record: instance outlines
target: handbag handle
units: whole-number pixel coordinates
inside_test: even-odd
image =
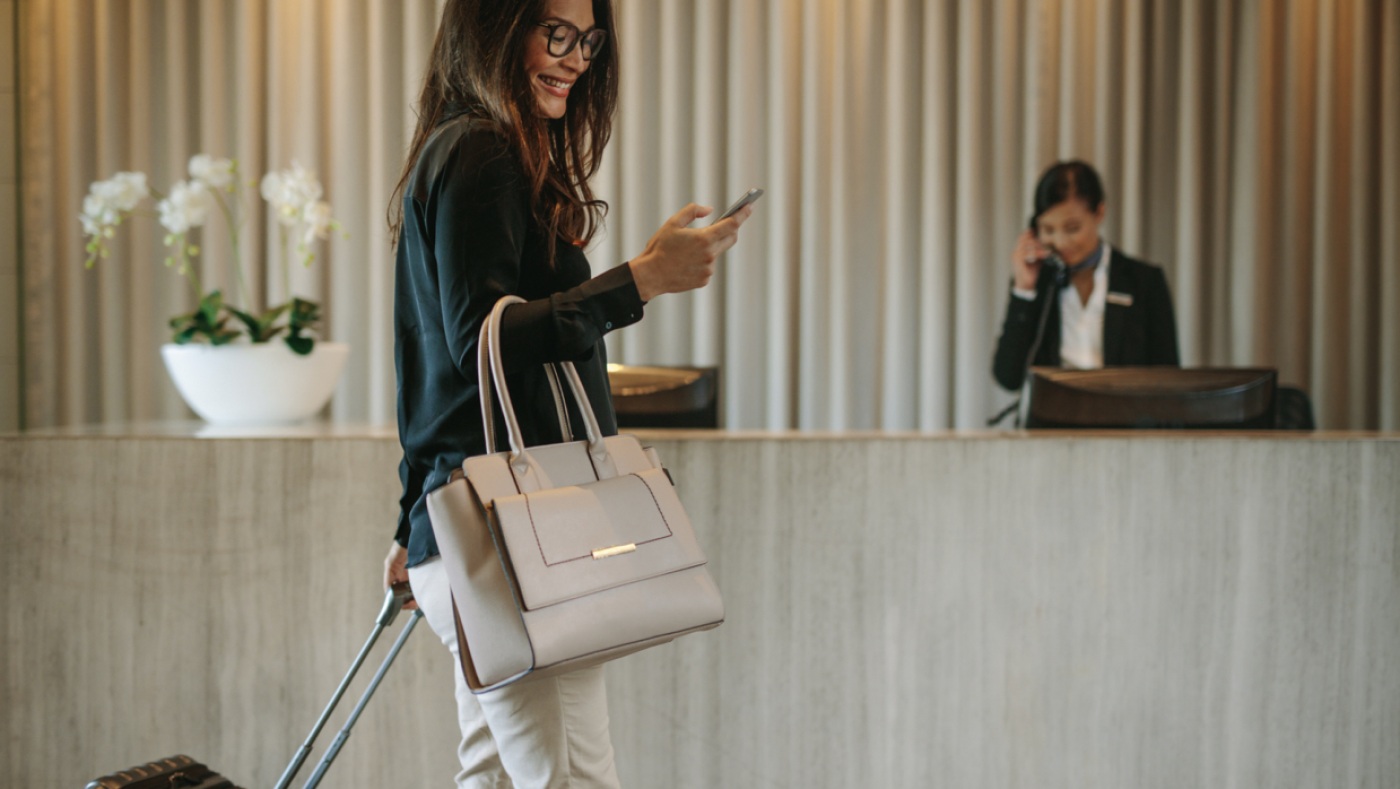
[[[573,432],[556,367],[553,363],[545,364],[545,370],[555,407],[560,433],[566,440],[573,437]],[[493,412],[492,386],[479,386],[479,397],[481,398],[483,419],[483,432],[487,454],[496,453],[496,433],[494,420],[489,417]],[[478,351],[478,371],[489,369],[488,344],[484,336],[479,336]]]
[[[488,453],[495,452],[494,432],[491,416],[491,396],[489,392],[493,385],[501,404],[501,410],[506,422],[512,467],[522,474],[528,471],[530,464],[522,438],[522,434],[506,382],[504,367],[500,346],[500,323],[506,307],[525,300],[517,296],[507,295],[500,298],[483,324],[479,338],[478,363],[479,387],[481,395],[483,421],[488,442]],[[612,467],[597,419],[574,365],[570,362],[561,362],[557,364],[573,393],[583,419],[590,454],[599,469]],[[486,357],[486,366],[481,365],[482,356]],[[484,374],[488,369],[489,378]]]

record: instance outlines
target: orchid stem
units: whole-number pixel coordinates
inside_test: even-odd
[[[279,238],[281,242],[281,251],[283,264],[282,267],[284,294],[284,299],[286,303],[290,303],[292,299],[290,280],[290,270],[291,266],[286,262],[288,240],[285,228],[279,228]]]
[[[230,230],[230,236],[233,258],[232,263],[235,273],[240,302],[246,304],[249,310],[255,314],[260,311],[251,297],[245,279],[241,260],[239,239],[240,231],[240,217],[235,216],[234,212],[219,193],[215,192],[215,200],[224,216]]]
[[[184,268],[194,288],[197,301],[205,296],[203,289],[202,284],[194,265],[187,252],[188,246],[183,237],[181,240],[181,264]]]

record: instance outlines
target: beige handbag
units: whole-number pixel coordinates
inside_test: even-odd
[[[630,435],[604,437],[573,364],[558,365],[583,417],[587,440],[525,448],[506,384],[498,331],[504,307],[523,300],[509,295],[498,302],[480,332],[478,368],[487,454],[468,458],[447,484],[427,495],[430,518],[452,590],[463,674],[473,692],[486,692],[527,677],[544,676],[596,664],[720,624],[724,619],[723,603],[681,503],[655,452]],[[510,450],[497,452],[492,415],[492,386],[499,395],[508,433]],[[556,372],[547,366],[564,435],[569,435]]]

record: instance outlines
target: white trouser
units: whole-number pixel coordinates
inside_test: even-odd
[[[459,723],[462,736],[458,751],[462,769],[456,777],[457,787],[484,789],[586,789],[619,787],[610,737],[605,687],[601,665],[541,679],[527,679],[479,696],[469,692],[458,661],[459,651],[448,578],[440,559],[436,557],[408,570],[413,593],[430,626],[451,652]]]

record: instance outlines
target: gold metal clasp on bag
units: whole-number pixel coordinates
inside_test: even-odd
[[[629,544],[620,545],[594,550],[592,552],[592,558],[596,560],[608,558],[619,555],[634,552],[636,549],[636,543],[627,543]]]

